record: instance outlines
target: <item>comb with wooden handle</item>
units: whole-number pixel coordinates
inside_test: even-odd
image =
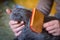
[[[42,14],[43,13],[38,10],[34,8],[32,14],[31,20],[30,23],[30,27],[33,31],[37,33],[41,33],[42,31],[42,27],[44,19],[44,15]]]
[[[40,11],[35,8],[34,7],[32,14],[32,16],[30,22],[30,26],[31,30],[37,33],[41,33],[43,28],[43,23],[45,23],[52,20],[60,20],[55,17],[51,16],[46,16]]]

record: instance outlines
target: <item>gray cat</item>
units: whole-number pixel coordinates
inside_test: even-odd
[[[52,35],[47,32],[43,27],[43,29],[42,33],[38,34],[34,32],[30,29],[30,20],[32,12],[29,10],[22,8],[18,8],[14,9],[10,15],[10,19],[13,20],[18,21],[19,24],[20,21],[24,21],[25,26],[26,27],[22,29],[22,33],[21,33],[19,37],[18,35],[18,40],[60,40],[59,37],[52,36]],[[51,17],[45,16],[44,22],[47,22],[53,19],[53,20],[57,19],[55,17]]]

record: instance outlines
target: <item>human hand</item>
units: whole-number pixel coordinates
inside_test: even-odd
[[[12,29],[13,33],[14,31],[15,36],[19,36],[21,34],[22,30],[24,27],[25,26],[23,21],[22,20],[19,24],[18,21],[16,21],[10,20],[9,24],[11,29]],[[12,10],[8,8],[7,7],[6,12],[7,14],[11,14]]]
[[[48,32],[48,33],[52,34],[54,36],[59,36],[60,34],[60,24],[58,20],[53,20],[51,21],[46,23],[45,22],[43,26]]]
[[[22,30],[25,26],[23,21],[22,20],[19,24],[17,21],[10,20],[9,24],[11,29],[12,29],[13,33],[14,31],[15,36],[19,36],[21,34]]]

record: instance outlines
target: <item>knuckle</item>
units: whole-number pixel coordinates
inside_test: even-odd
[[[50,29],[46,28],[47,31]]]

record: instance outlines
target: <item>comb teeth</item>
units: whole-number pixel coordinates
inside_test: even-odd
[[[42,31],[42,27],[44,19],[44,17],[43,13],[38,10],[34,8],[33,11],[30,24],[30,28],[33,29],[31,30],[37,33],[41,33]]]

